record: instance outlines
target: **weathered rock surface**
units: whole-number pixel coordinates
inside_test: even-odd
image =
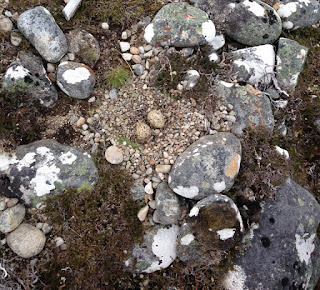
[[[254,230],[251,234],[251,239],[243,254],[235,259],[235,264],[234,271],[229,271],[224,282],[225,289],[314,289],[317,282],[320,277],[320,252],[319,241],[317,237],[317,230],[320,220],[320,206],[312,195],[293,181],[288,179],[285,185],[277,191],[277,199],[267,201],[264,206],[258,229]]]
[[[44,233],[40,230],[33,226],[28,224],[22,224],[12,232],[8,234],[7,239],[7,243],[10,248],[19,256],[23,258],[29,258],[34,256],[40,253],[44,249],[46,239]]]
[[[63,62],[58,66],[57,73],[57,83],[61,90],[69,96],[75,98],[80,99],[84,99],[89,98],[94,88],[95,82],[95,77],[94,73],[91,68],[84,64],[73,62],[67,61],[69,62]]]
[[[215,27],[213,23],[205,12],[186,3],[182,2],[180,3],[171,3],[166,5],[160,9],[151,23],[146,28],[144,37],[147,42],[163,46],[190,47],[207,44],[213,40],[215,36]]]
[[[15,205],[15,206],[8,208],[4,211],[2,213],[0,216],[0,231],[3,233],[8,233],[12,231],[18,227],[21,223],[23,220],[25,216],[26,210],[24,206],[20,204]]]
[[[49,108],[54,106],[58,98],[58,94],[54,86],[48,77],[44,68],[41,58],[30,53],[21,52],[19,55],[18,61],[12,63],[8,68],[2,80],[2,85],[5,90],[14,94],[26,93],[32,101],[39,101],[41,105]]]
[[[154,213],[154,221],[161,224],[165,225],[174,224],[178,221],[181,215],[181,211],[178,197],[171,189],[166,182],[161,182],[157,187],[156,196],[155,194],[156,209]]]
[[[300,0],[279,0],[279,6],[277,10],[278,15],[280,16],[283,22],[283,27],[286,29],[294,29],[307,27],[317,23],[320,19],[320,3],[315,0],[306,0],[308,1]]]
[[[232,186],[240,168],[241,154],[241,145],[239,139],[231,133],[218,133],[214,135],[208,135],[201,138],[188,147],[177,159],[170,173],[168,181],[169,185],[174,192],[186,198],[199,200],[215,193],[227,192]]]
[[[265,127],[268,131],[272,132],[274,127],[274,119],[272,111],[271,104],[269,98],[265,94],[251,86],[252,85],[238,86],[237,87],[233,84],[220,81],[217,84],[216,89],[219,96],[224,101],[233,105],[233,109],[236,113],[236,121],[232,124],[231,128],[231,132],[239,135],[243,134],[243,130],[247,128],[253,128],[259,126]]]
[[[239,1],[229,0],[192,0],[192,2],[196,3],[199,7],[207,12],[212,20],[219,29],[225,32],[226,35],[241,43],[249,46],[253,46],[265,44],[270,44],[276,41],[280,36],[282,29],[282,23],[280,17],[273,8],[261,1],[257,0],[243,0]]]
[[[304,66],[307,56],[308,48],[301,45],[296,41],[285,38],[280,38],[278,46],[277,59],[277,75],[276,77],[280,88],[285,91],[289,90],[290,91],[294,90],[298,82],[298,78],[300,74],[303,70]]]
[[[231,53],[233,64],[234,72],[238,73],[237,78],[238,81],[245,81],[253,85],[268,85],[271,81],[271,77],[274,72],[275,62],[275,54],[273,45],[265,44],[267,45],[258,46],[249,48],[241,49]]]
[[[17,24],[18,28],[21,32],[31,43],[45,60],[49,62],[54,63],[58,62],[66,53],[68,48],[66,38],[62,31],[57,24],[55,20],[49,11],[45,7],[39,6],[32,9],[26,11],[20,15]]]
[[[179,231],[179,227],[175,225],[168,228],[156,226],[145,232],[144,238],[144,242],[139,245],[135,245],[132,252],[132,258],[126,261],[126,266],[133,271],[139,273],[143,272],[150,273],[166,268],[175,260],[176,256],[176,244],[177,238]]]
[[[27,145],[19,146],[14,155],[10,158],[6,155],[1,156],[5,162],[0,173],[4,173],[8,177],[10,182],[3,191],[5,196],[18,198],[23,201],[28,205],[35,207],[40,203],[49,195],[61,193],[66,187],[74,187],[79,189],[90,189],[94,185],[98,178],[98,173],[96,167],[89,154],[77,148],[62,145],[54,140],[49,139],[34,142]]]
[[[68,50],[75,55],[75,61],[78,62],[84,63],[90,67],[94,67],[94,66],[100,57],[100,48],[99,44],[97,40],[93,35],[86,31],[82,29],[75,29],[70,31],[66,36],[68,43]]]

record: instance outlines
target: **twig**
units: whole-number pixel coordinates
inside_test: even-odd
[[[0,270],[3,271],[2,278],[3,279],[5,279],[8,275],[8,274],[5,268],[1,266],[3,265],[0,263]]]

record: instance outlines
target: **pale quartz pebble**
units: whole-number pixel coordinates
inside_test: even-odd
[[[153,193],[152,183],[150,181],[145,187],[144,189],[147,194],[152,195]]]
[[[120,42],[120,46],[121,52],[125,52],[129,50],[130,48],[130,43],[126,42]]]
[[[105,22],[101,23],[101,25],[102,29],[107,30],[109,29],[109,24]]]
[[[56,248],[57,247],[60,247],[63,243],[64,245],[64,240],[60,237],[56,237],[54,240]]]
[[[149,210],[149,206],[147,204],[146,206],[140,209],[137,215],[138,218],[142,223],[146,218]]]
[[[83,123],[84,125],[86,121],[86,119],[82,117],[80,117],[77,122],[77,124],[76,122],[77,127],[82,127]]]

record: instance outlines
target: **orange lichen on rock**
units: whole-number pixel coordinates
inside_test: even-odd
[[[231,178],[234,178],[237,173],[238,173],[240,160],[239,161],[240,157],[239,154],[235,154],[235,155],[233,159],[225,170],[225,175]]]

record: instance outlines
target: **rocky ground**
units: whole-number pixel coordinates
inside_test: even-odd
[[[218,1],[192,1],[195,6],[209,13],[211,18],[196,22],[206,13],[187,9],[191,18],[196,13],[194,26],[209,23],[207,34],[182,36],[171,27],[172,39],[161,25],[159,9],[169,3],[146,1],[144,8],[136,1],[84,2],[70,22],[64,19],[62,10],[66,4],[61,1],[8,1],[1,1],[0,35],[1,44],[0,77],[3,83],[0,92],[0,170],[1,174],[0,221],[1,240],[0,281],[2,289],[57,288],[79,289],[86,288],[110,289],[119,288],[256,289],[258,281],[266,287],[299,287],[310,290],[309,283],[316,287],[317,268],[320,264],[317,238],[319,218],[320,136],[319,94],[320,28],[314,12],[302,26],[298,13],[289,19],[288,12],[276,1],[263,1],[271,6],[266,18],[274,24],[267,34],[257,30],[248,32],[249,23],[236,23],[247,16],[242,8],[233,13]],[[61,56],[54,60],[47,46],[43,52],[23,36],[28,34],[19,14],[40,4],[48,9],[66,36],[66,43],[59,46]],[[8,66],[18,59],[13,69],[28,68],[33,83],[39,82],[40,86],[22,86],[19,91],[10,91],[12,79],[8,78]],[[54,191],[59,194],[43,203],[21,190],[21,184],[8,181],[7,176],[23,176],[22,181],[33,183],[39,191],[36,197]],[[50,168],[48,180],[43,181],[29,165],[38,163]],[[280,282],[274,286],[269,285],[267,273],[274,267],[285,267],[284,274],[273,273]],[[289,65],[292,74],[274,80],[275,61],[285,69]],[[280,250],[282,243],[292,243],[291,236],[295,238],[300,263],[293,249]],[[198,154],[198,146],[204,159],[194,173],[192,154]],[[262,21],[257,7],[242,1],[257,21]],[[309,217],[304,232],[300,232],[298,216]],[[209,176],[210,189],[196,182],[205,175]],[[219,36],[222,32],[226,37],[211,39],[213,29],[210,23],[214,23]],[[216,236],[204,234],[202,228],[218,229]],[[69,69],[83,71],[80,75],[65,77]],[[296,40],[289,54],[280,48],[292,45],[287,39]],[[170,8],[164,13],[178,18],[179,11]],[[261,281],[251,273],[257,271],[255,262],[263,265],[259,271]],[[286,263],[302,270],[300,274],[287,270]],[[224,173],[214,174],[225,163],[231,164]],[[80,86],[72,86],[73,78],[84,78]],[[30,64],[39,61],[44,63],[45,73],[39,65],[30,68]],[[251,69],[250,74],[240,66],[246,60]],[[233,99],[234,94],[241,98],[246,108]],[[285,261],[276,260],[279,255],[293,258]],[[264,253],[272,240],[272,253]],[[29,237],[27,244],[18,238],[25,235]],[[46,139],[55,139],[47,143],[31,143]],[[261,61],[265,67],[264,73],[258,72]],[[215,16],[210,15],[213,6],[218,10]],[[227,11],[231,13],[228,21],[223,21]],[[183,25],[176,30],[190,31]],[[22,51],[35,54],[39,57],[25,55]],[[254,50],[240,52],[252,45]],[[155,242],[162,250],[154,251]],[[45,146],[51,150],[44,152],[40,150]],[[271,15],[277,11],[282,18]],[[266,44],[260,51],[254,48]],[[279,219],[273,229],[269,226]],[[297,55],[298,62],[289,55]],[[153,34],[150,39],[151,19]],[[211,149],[219,152],[210,155]],[[177,243],[177,249],[169,246]]]

